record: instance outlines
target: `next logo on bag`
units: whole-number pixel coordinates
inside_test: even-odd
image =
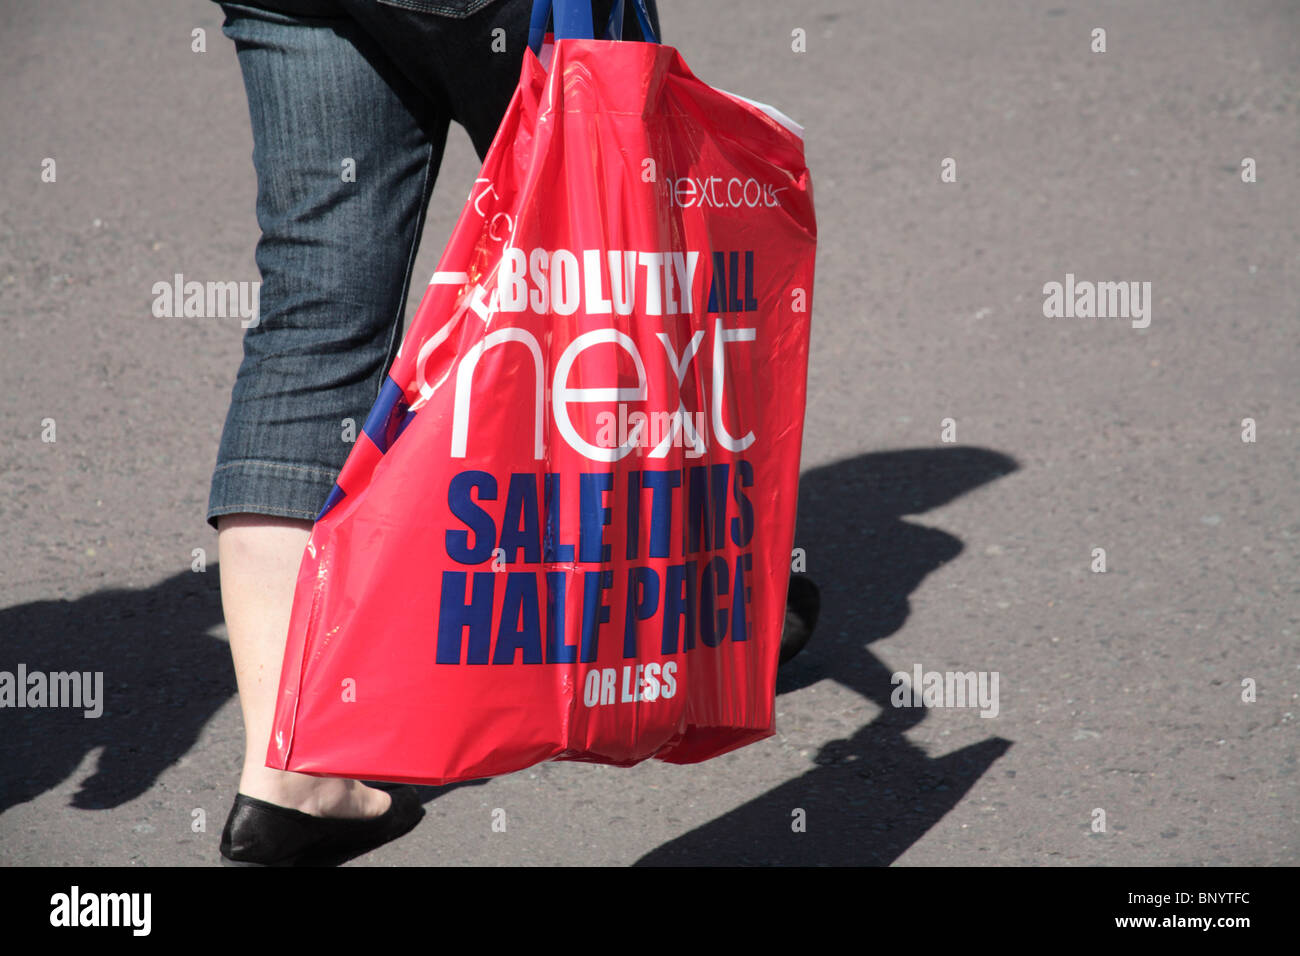
[[[475,371],[485,353],[496,348],[524,348],[533,364],[534,459],[545,457],[546,407],[549,403],[556,431],[571,448],[591,461],[617,462],[640,446],[639,433],[612,447],[598,434],[583,435],[574,419],[583,417],[575,406],[599,404],[616,407],[625,416],[624,405],[649,401],[648,379],[642,349],[651,346],[650,336],[663,348],[680,390],[695,361],[711,366],[699,382],[708,381],[709,430],[713,441],[728,452],[743,452],[758,439],[752,429],[736,435],[734,421],[745,418],[744,409],[725,409],[726,395],[737,396],[736,388],[728,388],[727,345],[757,344],[757,327],[725,328],[720,314],[758,312],[753,251],[715,252],[705,313],[716,318],[684,342],[676,343],[667,331],[638,332],[636,338],[614,327],[596,328],[573,337],[553,364],[546,361],[539,336],[521,325],[492,330],[465,352],[455,371],[450,456],[467,458]],[[701,255],[697,252],[639,252],[586,250],[580,258],[568,250],[509,249],[504,256],[492,302],[499,311],[531,312],[540,317],[571,314],[581,306],[587,314],[631,314],[634,304],[653,317],[680,312],[695,316],[694,276]],[[672,447],[686,446],[696,458],[707,449],[705,430],[696,426],[702,410],[689,410],[679,393],[676,407],[636,412],[648,421],[656,411],[670,417],[667,433],[646,455],[650,458],[667,458]],[[635,373],[635,384],[575,385],[574,367],[590,349],[604,350],[594,357],[614,368],[626,357]],[[608,276],[600,267],[604,261],[614,269]],[[612,282],[610,275],[623,271],[622,279]]]
[[[680,208],[774,208],[780,206],[779,194],[790,187],[778,187],[770,183],[762,183],[755,178],[693,177],[666,178],[670,201]]]

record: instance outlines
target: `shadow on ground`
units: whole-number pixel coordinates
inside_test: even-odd
[[[637,865],[885,865],[895,860],[949,811],[1011,744],[997,736],[935,759],[905,739],[903,732],[925,719],[925,710],[892,708],[890,670],[865,647],[900,630],[909,615],[909,596],[929,573],[958,556],[964,545],[950,534],[902,520],[940,506],[1017,468],[1015,460],[987,449],[957,447],[914,449],[868,454],[807,472],[801,477],[797,544],[807,552],[809,572],[822,589],[824,608],[810,646],[779,672],[778,693],[788,693],[829,677],[880,707],[879,715],[848,738],[827,742],[815,757],[815,768],[644,856]],[[793,831],[794,810],[805,811],[806,831]]]
[[[147,792],[162,771],[188,753],[211,716],[236,692],[228,644],[207,633],[222,621],[216,566],[203,573],[184,571],[143,590],[111,589],[73,600],[37,601],[0,610],[0,670],[14,672],[20,662],[31,672],[103,672],[103,715],[86,718],[81,710],[56,708],[5,710],[0,738],[0,812],[60,785],[95,748],[102,748],[96,770],[82,783],[71,804],[82,809],[112,809]]]
[[[865,646],[898,630],[909,616],[909,595],[931,571],[959,555],[963,544],[948,533],[907,522],[904,517],[932,509],[1016,469],[1012,458],[977,448],[907,450],[870,454],[808,472],[801,480],[798,535],[823,594],[822,620],[810,646],[781,672],[777,692],[786,693],[830,677],[876,704],[881,714],[847,739],[823,745],[813,770],[644,856],[640,864],[818,863],[881,864],[890,863],[943,817],[1011,744],[997,737],[936,759],[909,743],[902,732],[925,718],[925,710],[890,707],[890,672]],[[208,633],[222,621],[217,568],[212,564],[206,573],[182,572],[144,590],[106,590],[72,601],[39,601],[0,610],[0,670],[103,671],[105,712],[95,720],[69,709],[5,709],[0,740],[0,812],[60,785],[96,748],[102,748],[96,769],[73,796],[72,805],[93,810],[114,808],[149,791],[163,770],[185,757],[212,716],[236,693],[228,644]],[[792,809],[807,812],[807,832],[791,831]],[[452,788],[419,788],[426,803]],[[230,754],[232,790],[239,755]]]
[[[22,663],[28,672],[103,672],[102,716],[85,718],[83,708],[6,708],[0,712],[0,813],[62,784],[91,752],[102,747],[96,767],[72,797],[71,806],[88,810],[112,809],[138,797],[153,787],[160,774],[185,756],[195,744],[207,722],[237,693],[228,643],[208,633],[222,622],[218,566],[211,563],[203,574],[187,570],[144,590],[108,589],[74,600],[37,601],[0,610],[0,671],[15,673]],[[231,740],[229,780],[215,782],[235,791],[243,739]],[[421,802],[427,803],[453,787],[420,787]]]

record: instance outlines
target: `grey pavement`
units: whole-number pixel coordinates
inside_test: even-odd
[[[820,231],[798,540],[826,601],[818,634],[780,679],[776,736],[704,765],[613,768],[564,762],[426,794],[428,815],[415,832],[352,865],[468,864],[801,863],[932,865],[1296,865],[1300,860],[1297,790],[1300,332],[1300,6],[1281,0],[1141,2],[661,0],[666,37],[704,81],[779,107],[806,127]],[[7,3],[0,6],[0,669],[103,670],[105,715],[0,708],[0,864],[212,866],[240,763],[242,729],[217,588],[215,536],[203,520],[211,468],[240,351],[239,319],[155,319],[151,286],[162,279],[256,280],[251,141],[242,81],[216,5],[203,0]],[[892,707],[892,672],[996,671],[999,710]],[[1150,319],[1045,317],[1044,284],[1082,280],[1150,282]],[[466,137],[454,134],[432,203],[416,274],[430,273],[478,166]],[[43,159],[56,160],[56,182],[41,182]],[[190,49],[196,28],[206,30],[206,53]],[[806,52],[792,51],[792,30],[805,30]]]

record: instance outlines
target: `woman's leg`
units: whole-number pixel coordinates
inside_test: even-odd
[[[298,566],[311,526],[310,522],[251,514],[221,516],[218,543],[223,608],[230,640],[245,729],[245,754],[238,792],[317,816],[360,817],[380,815],[388,809],[389,794],[352,781],[284,772],[265,767],[265,763]]]
[[[400,339],[402,313],[424,215],[444,144],[448,123],[392,66],[375,44],[346,17],[295,17],[227,3],[225,31],[235,42],[249,100],[258,184],[258,265],[262,275],[259,322],[245,334],[244,352],[221,441],[208,510],[208,522],[217,528],[222,597],[245,724],[246,742],[240,793],[317,816],[366,817],[385,813],[390,794],[351,781],[275,771],[264,766],[298,567],[310,527],[351,447],[346,437],[359,432]]]

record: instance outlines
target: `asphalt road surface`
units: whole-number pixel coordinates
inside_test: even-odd
[[[1300,863],[1295,742],[1300,721],[1298,458],[1300,215],[1300,6],[1284,0],[1100,2],[661,1],[666,36],[703,80],[778,107],[805,126],[819,216],[819,251],[797,544],[825,595],[822,624],[807,651],[781,673],[776,736],[704,765],[616,768],[564,763],[426,793],[428,815],[415,832],[352,865],[702,863],[1196,865]],[[104,715],[0,708],[0,864],[211,865],[237,781],[243,734],[217,587],[216,537],[203,521],[209,478],[241,347],[239,319],[155,319],[151,286],[178,273],[201,280],[256,280],[253,165],[245,93],[217,5],[201,0],[5,1],[0,18],[0,667],[104,672]],[[971,708],[891,707],[892,673],[921,670],[998,674],[997,716]],[[1150,283],[1145,318],[1047,317],[1045,284],[1074,280]],[[434,197],[416,272],[431,273],[478,166],[466,137],[455,132]]]

